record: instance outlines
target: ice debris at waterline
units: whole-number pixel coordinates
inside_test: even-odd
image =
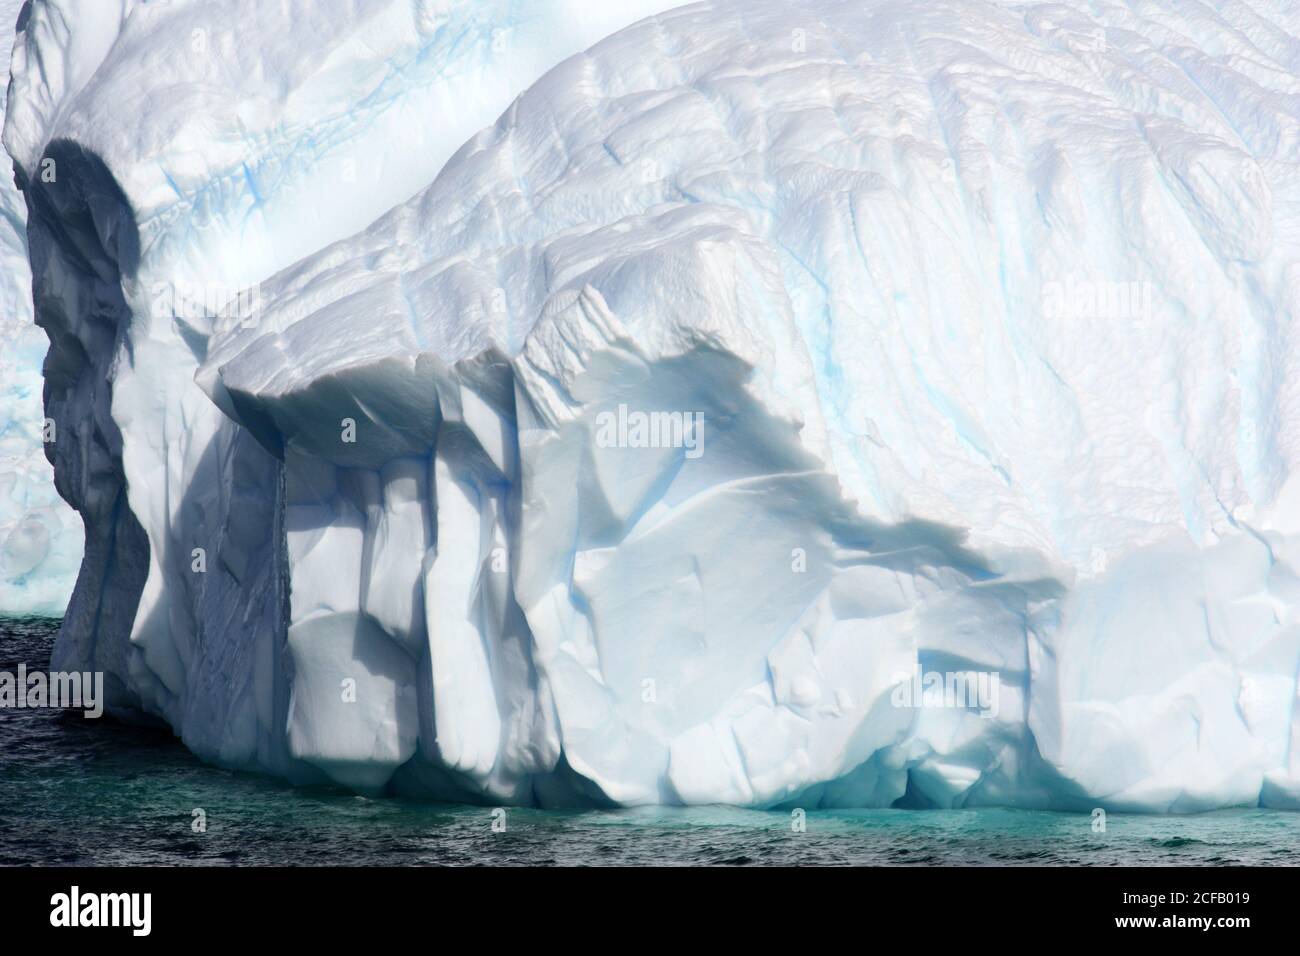
[[[248,1],[134,7],[115,33],[54,14],[91,4],[36,0],[19,42],[4,137],[26,188],[38,318],[52,334],[46,407],[61,428],[55,466],[87,524],[87,555],[52,667],[107,670],[109,705],[159,714],[205,759],[361,789],[509,803],[728,803],[757,806],[1020,806],[1189,811],[1236,804],[1299,807],[1300,357],[1300,11],[1278,0],[1209,7],[957,2],[715,2],[682,7],[632,24],[571,59],[500,5],[372,3],[289,29],[284,9]],[[536,82],[495,119],[500,36],[524,45]],[[257,291],[224,309],[183,309],[157,292],[183,282]],[[453,133],[471,118],[484,128],[461,146]]]

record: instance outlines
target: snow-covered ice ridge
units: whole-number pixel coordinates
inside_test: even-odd
[[[81,558],[82,526],[79,517],[58,495],[44,447],[46,434],[42,403],[41,368],[48,342],[43,332],[33,324],[30,274],[27,255],[24,202],[13,182],[13,170],[8,156],[0,149],[0,614],[62,614],[72,590]],[[0,83],[7,84],[14,29],[22,5],[20,0],[0,0]],[[5,106],[0,98],[0,121]]]
[[[1283,0],[1207,5],[727,1],[682,7],[630,25],[545,74],[464,147],[439,110],[490,123],[503,47],[531,50],[511,84],[574,51],[567,11],[530,34],[494,5],[363,3],[338,20],[284,23],[277,4],[128,4],[115,40],[69,28],[72,0],[37,1],[16,55],[5,141],[27,186],[37,316],[52,334],[47,407],[61,428],[55,467],[87,523],[87,555],[53,666],[107,669],[112,704],[161,716],[204,758],[357,788],[499,802],[965,806],[987,804],[1186,811],[1237,804],[1299,807],[1300,382],[1293,328],[1300,306],[1300,14]],[[199,315],[158,294],[182,281],[256,292]],[[651,412],[676,417],[675,442],[638,442],[626,425]],[[916,698],[934,675],[978,685],[979,699]],[[431,179],[432,183],[354,236],[350,232]]]

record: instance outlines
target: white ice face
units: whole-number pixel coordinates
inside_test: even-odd
[[[82,555],[83,528],[79,516],[57,495],[52,468],[45,455],[45,439],[52,437],[42,409],[41,369],[48,342],[45,334],[34,324],[25,226],[26,210],[23,196],[14,186],[12,165],[7,154],[0,150],[0,613],[61,615],[71,594]],[[14,31],[22,0],[0,0],[0,81],[7,82]],[[3,117],[4,102],[0,98],[0,121]]]
[[[54,1],[36,4],[18,57],[5,140],[30,184],[37,309],[56,335],[48,408],[76,441],[55,443],[55,462],[88,526],[87,563],[58,648],[63,660],[112,672],[116,705],[160,713],[205,758],[359,788],[521,802],[1012,805],[1188,810],[1235,804],[1300,805],[1299,719],[1300,389],[1291,329],[1300,296],[1300,15],[1260,0],[1217,13],[1010,3],[759,2],[695,4],[632,24],[656,5],[630,5],[579,45],[631,24],[540,77],[489,127],[497,108],[563,56],[554,27],[577,22],[568,3],[542,4],[531,27],[504,19],[506,5],[358,3],[356,18],[309,25],[288,44],[269,4],[136,6],[107,45],[60,35]],[[93,81],[73,56],[60,81],[26,67],[47,49],[98,51]]]

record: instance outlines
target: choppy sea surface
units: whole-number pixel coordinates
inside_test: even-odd
[[[198,761],[171,734],[49,709],[0,709],[0,865],[175,865],[179,864],[302,865],[488,864],[497,865],[1098,865],[1300,865],[1300,814],[1246,808],[1185,816],[1108,815],[1105,833],[1094,832],[1089,815],[1004,809],[809,811],[803,832],[797,832],[790,813],[717,807],[597,811],[506,810],[503,830],[494,827],[493,808],[365,798],[330,789],[297,789],[264,777],[214,768]],[[31,670],[46,670],[58,621],[0,619],[0,670],[15,673],[20,660]],[[195,809],[203,811],[207,830],[195,832]]]

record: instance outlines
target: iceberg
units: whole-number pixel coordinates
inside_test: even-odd
[[[613,5],[597,25],[565,3],[539,4],[526,22],[512,4],[368,3],[310,25],[255,2],[94,5],[34,0],[17,44],[4,138],[25,193],[37,318],[52,340],[44,375],[56,476],[86,523],[86,554],[52,666],[105,672],[109,709],[163,719],[205,760],[365,791],[538,806],[726,803],[749,806],[1019,806],[1183,812],[1233,805],[1299,806],[1300,386],[1292,327],[1300,301],[1300,17],[1270,0],[1191,10],[961,0]]]
[[[80,518],[56,493],[53,471],[45,456],[45,438],[50,437],[41,404],[41,369],[47,347],[46,337],[34,324],[26,240],[25,205],[13,182],[13,169],[8,156],[0,150],[0,613],[61,616],[72,592],[81,557],[83,531]],[[9,57],[21,4],[15,0],[0,0],[0,77],[8,77]],[[0,117],[3,121],[3,104],[0,100]]]

